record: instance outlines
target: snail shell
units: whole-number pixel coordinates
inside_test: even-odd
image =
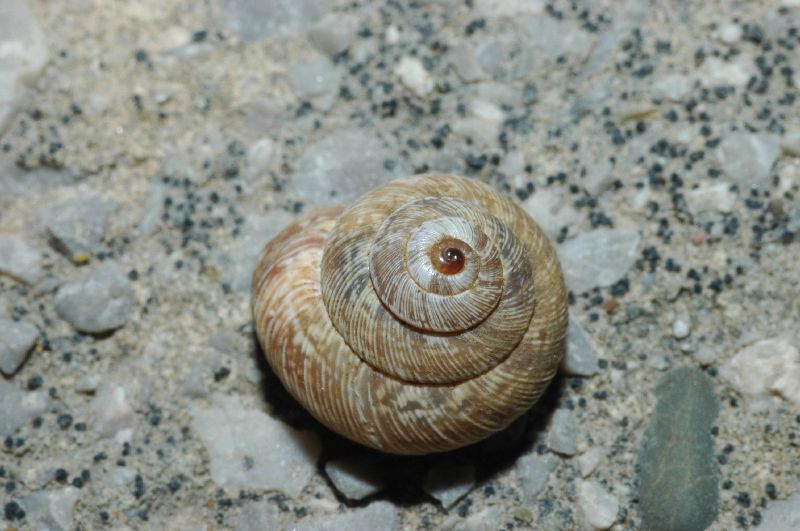
[[[265,246],[253,276],[252,299],[255,328],[268,361],[289,392],[322,423],[338,433],[367,446],[396,454],[424,454],[458,448],[478,441],[507,426],[535,403],[554,375],[563,354],[566,329],[566,288],[554,249],[539,227],[514,203],[482,183],[459,177],[431,174],[392,182],[368,192],[348,207],[337,206],[314,210],[287,227]]]

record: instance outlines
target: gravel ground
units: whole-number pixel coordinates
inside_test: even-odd
[[[800,1],[731,1],[445,0],[441,1],[241,0],[108,2],[101,0],[0,0],[0,394],[0,521],[5,529],[641,529],[668,529],[655,513],[690,513],[701,529],[800,529],[800,282]],[[348,201],[391,178],[429,171],[456,173],[484,181],[518,201],[557,243],[570,291],[569,360],[540,403],[507,430],[471,448],[436,456],[401,458],[368,451],[326,430],[290,399],[264,361],[250,326],[249,279],[259,250],[283,225],[314,206]],[[685,461],[652,419],[653,411],[677,424],[701,428],[684,450],[708,472],[692,489],[705,503],[686,509],[679,494],[648,478]],[[686,365],[697,388],[669,388]],[[703,400],[679,401],[695,391]]]

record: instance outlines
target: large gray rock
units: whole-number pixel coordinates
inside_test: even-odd
[[[34,345],[39,334],[38,329],[33,325],[24,321],[0,320],[0,371],[7,376],[13,375],[19,368],[26,358],[28,353]]]
[[[43,224],[55,248],[72,260],[78,260],[85,259],[85,255],[99,253],[102,249],[102,242],[110,215],[115,211],[118,205],[114,200],[94,195],[88,195],[48,206],[42,213]]]
[[[406,174],[397,155],[386,148],[374,134],[362,129],[348,129],[335,132],[308,147],[298,159],[292,185],[299,196],[311,205],[322,205],[336,203],[349,203],[362,194],[379,185]]]
[[[40,280],[44,274],[41,264],[41,256],[39,252],[28,244],[18,236],[9,234],[0,234],[0,273],[5,274],[28,284],[34,284]]]
[[[271,490],[279,490],[292,497],[298,496],[314,475],[321,446],[316,435],[309,432],[300,432],[258,410],[245,407],[236,396],[216,395],[213,407],[193,410],[192,426],[204,443],[210,458],[212,479],[219,485]]]
[[[88,273],[82,277],[61,287],[55,297],[55,309],[59,316],[68,322],[77,330],[90,333],[104,333],[120,328],[127,323],[133,312],[133,291],[130,281],[122,269],[116,262],[108,261],[95,267]]]
[[[28,81],[41,71],[47,60],[47,49],[43,31],[24,0],[0,0],[0,134],[3,133],[25,93],[24,81]]]
[[[579,234],[578,236],[561,244],[557,250],[563,266],[568,288],[578,295],[595,287],[608,287],[624,276],[637,259],[637,250],[640,239],[639,232],[635,230],[601,228]]]
[[[657,530],[704,530],[713,522],[717,514],[719,498],[718,467],[715,458],[711,429],[719,410],[719,402],[715,394],[712,380],[697,368],[684,366],[672,370],[661,379],[656,390],[657,403],[644,434],[638,456],[637,468],[639,477],[639,510],[642,516],[642,528]]]

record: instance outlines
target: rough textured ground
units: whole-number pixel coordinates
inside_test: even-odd
[[[800,492],[800,268],[800,4],[796,0],[740,2],[474,0],[416,1],[210,0],[206,2],[0,1],[0,16],[25,20],[0,26],[0,271],[0,384],[0,523],[8,529],[325,529],[526,529],[640,528],[636,455],[656,401],[655,386],[666,370],[691,364],[710,376],[721,407],[712,432],[720,507],[711,529],[744,529],[791,518],[792,504],[769,504]],[[284,224],[313,205],[349,200],[381,181],[427,170],[453,172],[485,181],[519,201],[559,245],[569,285],[574,360],[529,415],[484,444],[443,456],[398,459],[365,450],[326,431],[289,398],[264,362],[250,327],[248,276],[261,245]]]

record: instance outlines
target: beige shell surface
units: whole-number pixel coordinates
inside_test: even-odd
[[[519,207],[492,189],[476,181],[445,175],[427,175],[392,182],[368,193],[348,207],[331,207],[311,212],[282,231],[263,251],[253,279],[253,308],[256,331],[269,362],[289,392],[322,423],[350,439],[384,451],[401,454],[422,454],[444,451],[474,443],[507,426],[536,401],[554,375],[563,354],[566,325],[566,290],[554,249],[540,229]],[[464,269],[456,274],[442,276],[430,267],[429,248],[442,240],[457,242],[466,257]]]

